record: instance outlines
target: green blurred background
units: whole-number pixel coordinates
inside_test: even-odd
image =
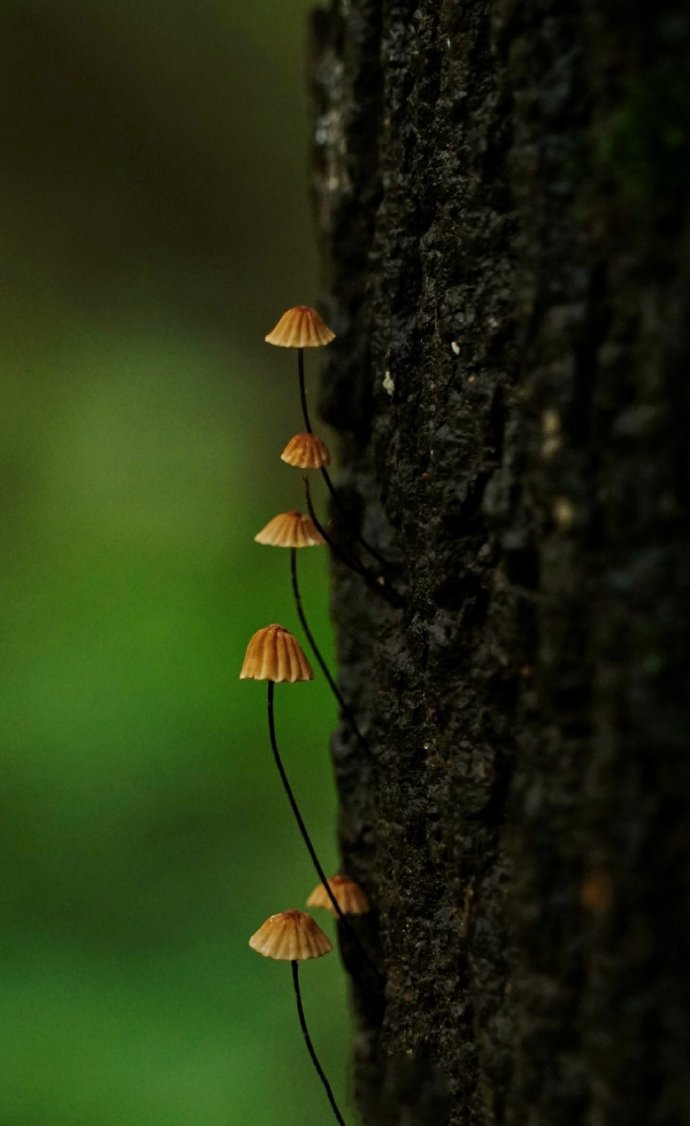
[[[3,0],[0,16],[2,343],[2,726],[2,991],[0,1121],[4,1126],[209,1126],[327,1121],[328,1108],[300,1039],[287,966],[264,961],[247,948],[247,939],[269,912],[302,905],[315,880],[274,772],[267,740],[263,686],[236,679],[249,635],[272,620],[296,628],[289,590],[287,553],[255,546],[252,536],[276,511],[301,504],[299,475],[279,462],[281,445],[300,427],[293,355],[264,345],[263,337],[285,307],[317,296],[318,281],[307,189],[308,128],[304,74],[306,0],[193,0]],[[287,762],[326,868],[336,868],[334,787],[326,747],[335,712],[322,682],[277,689],[278,724]],[[335,955],[304,968],[305,1003],[323,1063],[347,1106],[348,1016],[343,973]],[[307,607],[330,653],[326,558],[317,550],[300,556]],[[318,364],[308,357],[313,394]]]

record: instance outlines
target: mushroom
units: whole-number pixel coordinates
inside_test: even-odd
[[[313,433],[304,433],[296,435],[290,439],[280,456],[283,461],[294,467],[302,469],[320,469],[330,463],[330,453],[324,441]]]
[[[368,899],[358,884],[346,875],[338,874],[328,880],[329,888],[334,894],[344,914],[359,915],[368,913],[371,909]],[[329,897],[325,894],[323,884],[318,884],[314,889],[307,900],[306,905],[310,907],[323,908],[335,914]]]
[[[249,940],[249,946],[264,957],[282,961],[290,961],[300,1027],[311,1059],[324,1088],[335,1117],[340,1126],[345,1126],[345,1122],[339,1109],[328,1080],[319,1061],[309,1033],[304,1012],[299,982],[299,962],[320,957],[332,951],[332,944],[322,930],[309,915],[297,910],[289,910],[269,917]]]
[[[315,347],[327,345],[335,338],[335,334],[325,323],[316,310],[303,304],[286,310],[270,333],[265,336],[266,342],[276,346],[297,348],[301,351],[306,347]]]
[[[290,548],[293,552],[300,548],[323,545],[325,541],[309,516],[304,515],[296,510],[290,510],[274,517],[254,537],[255,542],[263,545]]]
[[[308,661],[295,637],[280,625],[273,624],[259,630],[253,635],[248,644],[240,674],[240,679],[268,680],[269,714],[272,710],[273,689],[276,682],[287,682],[292,683],[312,680],[314,675]]]
[[[328,890],[334,895],[343,914],[347,916],[360,916],[370,912],[371,908],[368,898],[356,882],[346,875],[338,874],[328,879]],[[326,892],[324,885],[320,883],[313,889],[306,902],[307,907],[322,908],[336,915],[330,897]],[[358,938],[358,947],[365,953],[368,964],[376,970],[377,977],[382,980],[381,976],[367,950],[362,940]],[[348,929],[349,934],[355,933],[351,925]]]

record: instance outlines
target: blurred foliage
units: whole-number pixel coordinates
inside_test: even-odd
[[[252,536],[275,511],[300,504],[300,480],[276,455],[299,423],[293,356],[263,345],[263,336],[286,305],[316,297],[317,279],[306,187],[307,119],[302,83],[306,2],[241,5],[234,0],[6,2],[0,14],[0,117],[4,141],[0,217],[3,360],[0,502],[3,525],[2,819],[0,823],[3,897],[0,1122],[6,1126],[209,1126],[323,1121],[328,1112],[299,1035],[287,968],[258,959],[246,942],[267,913],[302,904],[315,881],[269,757],[263,687],[236,680],[245,645],[253,630],[273,619],[295,628],[286,554],[253,545]],[[326,867],[336,868],[334,795],[326,747],[335,709],[319,681],[277,690],[277,720],[287,763]],[[313,1036],[340,1096],[346,1088],[347,1012],[342,972],[335,956],[308,967],[302,977]],[[302,552],[303,590],[315,630],[330,651],[325,556]],[[318,364],[310,357],[308,372],[313,388]]]

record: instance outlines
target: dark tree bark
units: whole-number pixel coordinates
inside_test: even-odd
[[[690,1121],[688,695],[684,677],[688,618],[687,421],[689,361],[690,27],[687,5],[666,0],[385,0],[334,0],[329,11],[314,16],[315,203],[328,269],[329,317],[339,337],[329,353],[321,414],[343,436],[338,489],[364,534],[399,565],[404,609],[392,607],[336,562],[333,595],[342,687],[370,741],[369,755],[343,724],[334,738],[343,868],[363,885],[377,907],[365,936],[378,945],[387,980],[383,992],[348,950],[358,1027],[355,1049],[356,1092],[364,1123],[659,1126]]]

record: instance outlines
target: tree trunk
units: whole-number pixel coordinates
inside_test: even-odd
[[[327,267],[330,320],[338,335],[325,374],[320,413],[342,436],[338,488],[360,531],[401,569],[378,593],[336,561],[333,600],[342,687],[369,739],[369,754],[342,724],[334,738],[343,868],[363,885],[377,908],[363,933],[378,950],[387,979],[384,991],[348,949],[358,1027],[355,1049],[356,1095],[364,1123],[652,1126],[690,1122],[690,978],[688,694],[684,682],[688,619],[687,416],[689,362],[690,24],[685,5],[664,0],[386,0],[335,0],[313,19],[313,75],[316,98],[314,196]],[[385,598],[389,585],[402,592],[402,609]]]

